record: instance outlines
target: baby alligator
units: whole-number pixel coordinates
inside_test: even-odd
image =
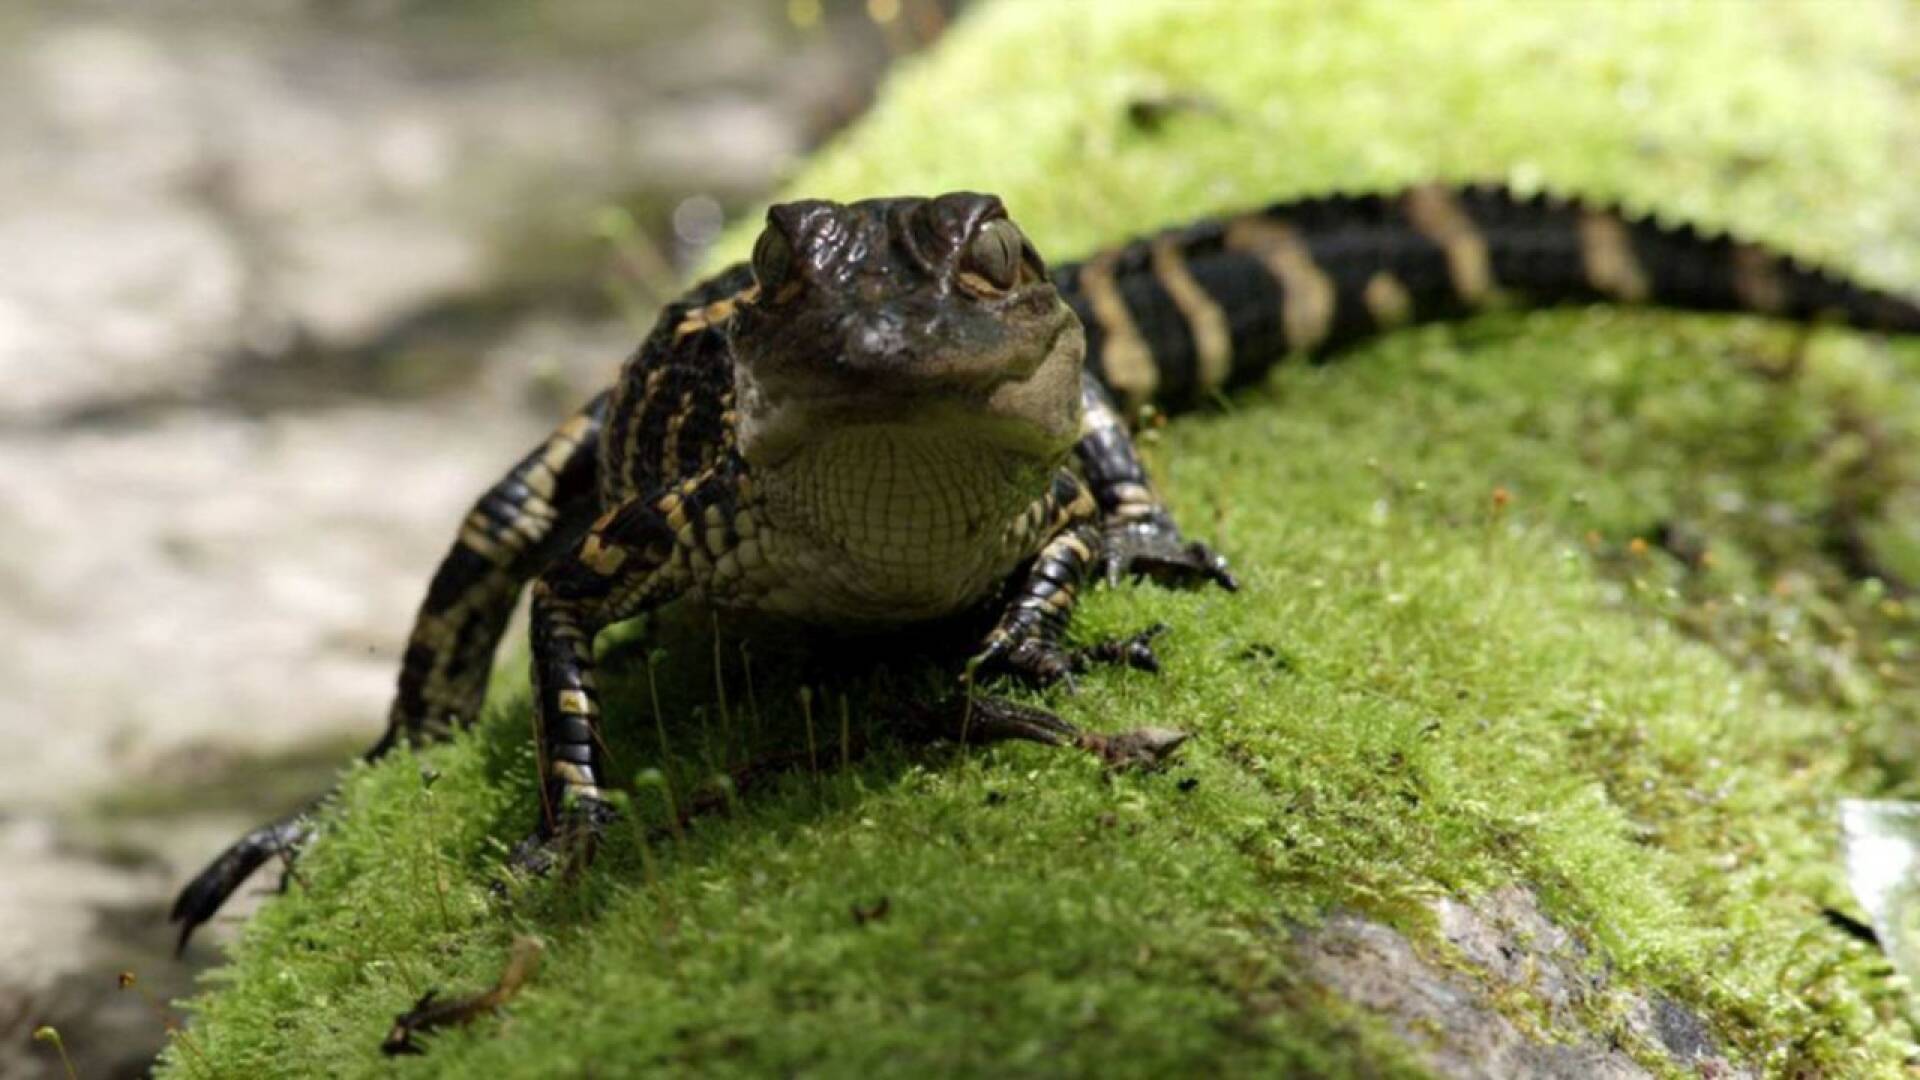
[[[1156,667],[1148,635],[1076,649],[1063,640],[1079,589],[1089,580],[1142,576],[1169,586],[1237,586],[1224,558],[1182,533],[1149,482],[1125,423],[1147,404],[1176,409],[1261,377],[1286,355],[1320,353],[1402,323],[1463,317],[1488,306],[1603,301],[1753,313],[1920,333],[1920,307],[1731,238],[1627,218],[1608,208],[1489,187],[1418,186],[1398,193],[1295,201],[1158,233],[1051,271],[996,197],[969,193],[852,202],[800,201],[772,207],[751,258],[704,281],[667,309],[615,382],[558,427],[477,501],[430,584],[406,649],[386,733],[366,756],[439,737],[479,715],[495,648],[522,586],[531,581],[532,666],[544,792],[538,826],[512,860],[534,870],[607,823],[592,645],[599,630],[675,600],[841,627],[882,629],[987,609],[997,614],[967,671],[1047,685],[1099,660]],[[307,837],[312,806],[243,836],[184,889],[172,913],[186,939],[258,865]],[[1102,738],[1038,711],[990,705],[969,712],[975,736],[1082,745],[1117,759],[1157,757],[1179,739],[1168,731]]]

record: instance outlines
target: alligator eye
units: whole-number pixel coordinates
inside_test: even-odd
[[[967,249],[963,270],[976,274],[997,290],[1011,289],[1020,275],[1024,240],[1018,228],[1009,220],[1002,218],[985,223],[976,234]]]
[[[774,226],[763,231],[756,243],[751,258],[751,265],[754,276],[763,294],[772,292],[785,281],[791,269],[793,252],[790,244],[782,231]]]

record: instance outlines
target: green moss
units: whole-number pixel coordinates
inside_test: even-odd
[[[821,758],[676,835],[651,783],[588,877],[526,886],[497,906],[486,883],[536,813],[522,661],[507,659],[485,722],[453,745],[356,772],[292,894],[267,907],[194,1010],[193,1048],[175,1044],[170,1074],[372,1073],[387,1023],[426,988],[475,989],[493,980],[515,932],[549,940],[547,967],[501,1018],[443,1035],[402,1070],[464,1075],[627,1071],[1166,1074],[1201,1060],[1226,1073],[1415,1071],[1382,1022],[1303,984],[1288,959],[1289,934],[1337,907],[1362,911],[1434,947],[1421,900],[1522,881],[1603,957],[1621,988],[1667,994],[1704,1014],[1738,1058],[1772,1072],[1897,1073],[1914,1038],[1877,957],[1824,923],[1820,907],[1849,905],[1837,871],[1829,801],[1842,791],[1912,791],[1915,625],[1908,608],[1848,578],[1830,544],[1833,522],[1858,520],[1890,566],[1912,556],[1920,349],[1825,330],[1807,341],[1797,375],[1772,375],[1803,345],[1792,331],[1753,321],[1598,311],[1498,316],[1393,336],[1325,368],[1291,368],[1212,415],[1182,419],[1150,439],[1154,467],[1188,526],[1232,552],[1248,583],[1241,596],[1125,588],[1095,595],[1078,625],[1086,638],[1167,620],[1163,678],[1103,671],[1047,704],[1103,729],[1174,722],[1198,735],[1171,774],[1109,777],[1078,756],[1023,747],[972,754],[912,752],[885,741],[890,699],[939,677],[908,659],[851,675],[764,641],[745,654],[701,625],[666,619],[657,691],[671,720],[657,730],[637,633],[605,645],[615,774],[664,767],[681,801],[727,764],[782,750]],[[1654,205],[1840,260],[1890,281],[1920,281],[1915,15],[1897,2],[1826,6],[1106,4],[1095,21],[1083,5],[981,4],[934,54],[908,64],[870,117],[793,181],[793,191],[838,196],[970,186],[996,190],[1056,257],[1215,208],[1430,175],[1499,176]],[[1205,95],[1221,114],[1177,115],[1151,134],[1126,122],[1129,101],[1167,92]],[[849,733],[878,747],[846,769],[837,765],[843,707]]]

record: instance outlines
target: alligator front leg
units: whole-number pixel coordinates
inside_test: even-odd
[[[1050,713],[974,693],[974,680],[999,673],[1041,686],[1064,680],[1096,663],[1117,663],[1152,672],[1160,670],[1150,642],[1166,629],[1160,624],[1130,636],[1075,649],[1063,641],[1079,596],[1099,558],[1104,533],[1091,521],[1095,509],[1091,495],[1070,472],[1061,472],[1037,514],[1054,533],[1027,570],[970,668],[964,697],[920,715],[923,730],[930,726],[964,742],[990,742],[1010,739],[1080,747],[1119,767],[1159,763],[1187,738],[1173,729],[1152,728],[1111,736],[1082,729]]]
[[[688,523],[710,521],[709,510],[728,520],[735,512],[735,490],[730,478],[711,473],[649,498],[631,500],[602,516],[573,553],[543,574],[534,586],[531,614],[533,684],[542,776],[540,820],[530,836],[513,850],[509,866],[528,873],[545,873],[565,859],[577,865],[591,859],[598,837],[617,815],[603,793],[602,745],[598,731],[600,708],[594,675],[593,640],[602,628],[670,601],[691,585],[693,560],[714,556],[702,547],[706,533]]]
[[[1150,642],[1167,628],[1161,623],[1133,635],[1074,649],[1063,642],[1076,604],[1098,559],[1103,542],[1102,532],[1089,522],[1064,528],[1037,555],[973,664],[976,673],[1010,675],[1032,685],[1043,686],[1066,680],[1096,663],[1116,663],[1151,672],[1160,670]]]
[[[536,874],[546,873],[564,854],[590,861],[600,833],[616,818],[613,806],[603,798],[598,728],[599,708],[592,653],[593,639],[607,622],[605,595],[557,595],[553,584],[545,579],[535,584],[531,609],[532,661],[541,799],[539,823],[531,835],[514,848],[508,863],[515,869]]]
[[[1214,584],[1232,591],[1239,587],[1226,559],[1202,542],[1186,540],[1162,501],[1153,490],[1132,439],[1103,386],[1090,373],[1084,378],[1082,435],[1076,447],[1076,455],[1099,510],[1102,538],[1097,569],[1112,584],[1127,576],[1145,577],[1171,587],[1190,587]]]

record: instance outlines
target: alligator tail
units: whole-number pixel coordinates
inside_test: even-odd
[[[1288,355],[1325,355],[1360,339],[1409,323],[1462,318],[1491,308],[1611,301],[1690,310],[1752,312],[1796,321],[1833,320],[1861,329],[1920,334],[1920,302],[1875,289],[1739,238],[1627,215],[1615,208],[1548,195],[1518,196],[1503,187],[1422,185],[1395,193],[1303,199],[1167,230],[1056,268],[1054,279],[1087,328],[1089,365],[1124,404],[1181,406],[1258,378]]]

